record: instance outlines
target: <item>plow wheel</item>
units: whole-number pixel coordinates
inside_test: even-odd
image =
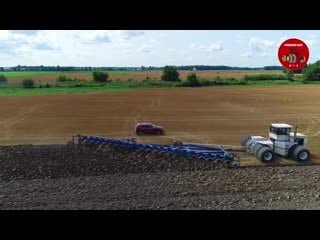
[[[238,161],[232,161],[230,165],[232,167],[230,168],[237,169],[240,167],[240,162]]]
[[[234,156],[234,161],[233,159],[230,163],[230,167],[233,169],[238,169],[240,166],[240,157],[238,156]]]
[[[240,166],[240,161],[236,160],[232,161],[230,165],[232,169],[238,169]]]

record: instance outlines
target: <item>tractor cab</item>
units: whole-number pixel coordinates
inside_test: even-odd
[[[281,141],[289,141],[290,139],[290,133],[293,126],[289,125],[290,124],[280,123],[276,124],[272,123],[270,126],[269,133],[269,137],[271,141],[276,141],[274,140]]]
[[[303,134],[299,133],[298,134],[295,128],[295,131],[291,132],[291,130],[293,127],[294,126],[287,124],[283,123],[277,124],[271,124],[270,127],[269,134],[269,138],[272,142],[276,141],[289,142],[294,143],[298,143],[298,145],[301,145],[306,147],[307,143],[307,136]]]

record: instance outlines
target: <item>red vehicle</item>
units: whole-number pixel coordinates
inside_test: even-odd
[[[145,134],[155,134],[159,135],[164,134],[164,130],[162,126],[160,126],[150,123],[142,122],[144,123],[137,123],[135,127],[136,134],[140,135]]]

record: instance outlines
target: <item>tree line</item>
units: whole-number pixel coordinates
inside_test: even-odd
[[[44,65],[36,66],[21,66],[19,65],[17,66],[5,68],[6,67],[0,67],[0,72],[7,71],[111,71],[115,70],[122,71],[128,70],[132,70],[135,68],[118,67],[120,68],[108,67],[84,67],[64,66],[42,66]]]
[[[20,65],[12,67],[7,68],[3,67],[0,67],[0,72],[7,71],[141,71],[160,70],[164,70],[165,67],[144,66],[136,67],[95,67],[87,66],[83,67],[71,66],[42,66],[44,65],[36,66],[29,66]],[[220,65],[215,66],[207,65],[187,65],[185,66],[174,66],[178,70],[275,70],[279,70],[281,71],[285,69],[280,66],[266,66],[258,68],[242,67],[235,67]]]

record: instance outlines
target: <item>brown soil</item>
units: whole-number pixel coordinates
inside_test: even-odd
[[[26,97],[1,97],[0,116],[0,145],[25,144],[65,143],[70,140],[72,136],[80,133],[84,135],[94,135],[119,138],[136,137],[139,142],[162,143],[168,144],[175,140],[194,143],[239,145],[241,138],[247,135],[267,135],[269,124],[273,122],[286,122],[290,124],[299,126],[299,131],[308,135],[309,141],[309,148],[312,154],[312,162],[320,162],[320,123],[319,119],[320,109],[319,95],[320,86],[286,86],[282,87],[218,87],[186,89],[146,89],[121,92],[73,95],[40,96]],[[164,126],[167,134],[163,136],[135,136],[134,125],[140,121],[150,121]],[[242,165],[261,165],[253,158],[244,156],[242,160]],[[289,164],[294,164],[294,161],[280,159],[278,163]]]
[[[30,145],[18,146],[0,147],[0,209],[134,209],[301,209],[320,209],[319,166],[261,167],[242,168],[238,169],[212,168],[208,162],[189,161],[183,158],[171,159],[160,155],[154,156],[138,153],[127,152],[123,149],[106,147],[69,145],[34,146]]]

